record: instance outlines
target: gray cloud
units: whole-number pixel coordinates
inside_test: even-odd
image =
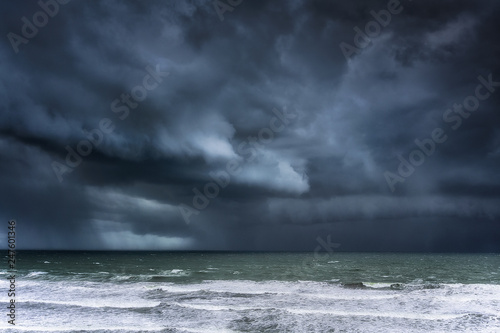
[[[343,245],[339,250],[464,251],[499,251],[500,140],[499,91],[495,92],[454,131],[443,118],[445,111],[474,93],[480,75],[500,81],[498,37],[500,6],[494,1],[401,1],[402,9],[370,44],[347,61],[339,46],[341,42],[354,44],[355,27],[364,28],[376,12],[387,8],[387,1],[328,2],[324,1],[244,1],[220,20],[210,1],[168,2],[71,2],[59,6],[59,12],[15,53],[6,35],[10,32],[22,35],[23,15],[31,21],[34,13],[41,10],[37,2],[4,1],[1,6],[0,88],[0,217],[18,219],[20,244],[26,248],[281,250],[314,250],[319,234]],[[414,140],[429,138],[434,128],[441,127],[449,138],[391,193],[384,176],[385,171],[397,172],[399,155],[407,158],[416,147]],[[67,145],[73,149],[107,117],[114,127],[60,182],[50,163],[54,161],[66,166]],[[230,160],[242,168],[187,225],[178,206],[193,207],[194,188],[202,191],[215,175],[225,171]],[[113,112],[112,103],[143,83],[149,67],[170,73],[134,108],[129,106],[128,116],[120,120],[123,111]],[[276,114],[273,109],[297,115],[268,141],[258,138]]]

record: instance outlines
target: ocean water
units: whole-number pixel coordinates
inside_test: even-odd
[[[0,332],[285,332],[500,332],[500,254],[442,254],[334,253],[315,255],[308,253],[223,253],[111,252],[26,252],[17,252],[16,303],[16,329],[7,322],[8,289],[7,270],[0,271],[1,308],[5,311],[0,324]]]

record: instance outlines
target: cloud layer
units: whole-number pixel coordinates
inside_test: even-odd
[[[59,2],[47,0],[48,8],[59,9],[30,39],[23,35],[23,25],[43,10],[38,2],[3,1],[1,5],[0,35],[5,36],[0,46],[0,219],[18,219],[19,247],[36,248],[232,250],[315,250],[317,237],[329,236],[346,251],[500,251],[500,112],[500,75],[498,38],[500,6],[496,1],[391,1],[401,10],[378,33],[368,36],[367,24],[389,7],[388,1],[245,1],[224,13],[222,22],[211,1],[163,2]],[[407,177],[398,173],[401,158],[409,162],[416,140],[428,140],[437,127],[448,137]],[[488,94],[475,111],[458,111],[456,106],[475,94],[479,76],[494,83],[480,89]],[[356,31],[362,31],[371,40],[346,59],[340,45],[346,43],[356,48]],[[386,171],[402,178],[388,187]],[[10,32],[28,41],[13,46]],[[460,126],[444,116],[449,108],[450,116],[460,116]]]

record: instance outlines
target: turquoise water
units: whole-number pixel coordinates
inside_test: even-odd
[[[233,253],[111,252],[44,252],[26,251],[17,254],[17,329],[36,332],[48,331],[59,332],[340,332],[500,332],[500,254],[410,254],[388,253]],[[0,326],[3,331],[13,331],[4,319]],[[2,307],[7,306],[8,298],[5,291],[1,297]],[[0,288],[8,290],[8,281],[1,279]]]
[[[120,276],[126,281],[161,281],[177,283],[193,283],[205,280],[241,280],[264,281],[270,280],[291,281],[303,280],[316,281],[338,281],[342,283],[353,283],[367,281],[409,283],[416,280],[431,283],[475,283],[500,284],[500,254],[442,254],[350,253],[321,254],[303,253],[227,253],[193,252],[189,253],[161,252],[30,252],[18,254],[18,267],[21,274],[39,271],[49,272],[47,279],[82,279],[92,281],[113,281]],[[178,270],[173,273],[165,274],[170,270]]]

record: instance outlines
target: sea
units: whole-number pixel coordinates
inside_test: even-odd
[[[500,254],[339,253],[171,252],[135,252],[17,251],[16,256],[15,295],[15,325],[9,324],[10,284],[6,256],[4,270],[0,270],[1,332],[273,332],[427,332],[500,332]]]

